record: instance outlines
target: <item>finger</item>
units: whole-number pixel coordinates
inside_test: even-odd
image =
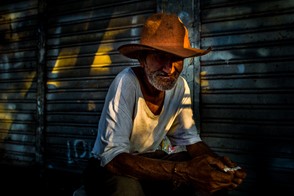
[[[239,178],[234,178],[232,181],[234,184],[239,185],[243,182],[243,179]]]
[[[229,167],[236,167],[237,165],[237,164],[230,160],[229,157],[225,156],[223,157],[222,157],[224,164],[225,164]]]
[[[244,179],[245,178],[242,178],[234,177],[232,181],[234,184],[238,186],[239,185],[243,183]]]
[[[233,183],[230,187],[226,188],[229,190],[232,190],[238,187],[238,184]]]
[[[217,183],[213,189],[213,192],[218,191],[223,189],[227,189],[230,190],[235,188],[239,185],[232,183]]]
[[[212,173],[212,174],[214,181],[216,181],[218,183],[225,183],[229,184],[232,183],[232,182],[234,178],[234,174],[229,172],[227,173],[225,173],[221,171],[216,171]]]
[[[215,183],[206,183],[206,186],[201,186],[203,187],[196,186],[197,193],[202,196],[203,196],[207,194],[210,195],[215,192],[223,189],[230,189],[236,186],[236,185],[229,183],[231,184],[225,183],[219,183],[213,182]],[[205,194],[203,195],[202,194],[203,193],[207,193]]]
[[[246,174],[245,170],[241,169],[239,170],[238,170],[234,172],[234,176],[237,178],[241,178],[242,179],[246,178],[247,174]]]
[[[219,182],[218,185],[218,189],[225,189],[232,190],[238,187],[242,182],[242,180],[240,179],[235,179],[233,180],[229,183],[223,183]]]
[[[222,171],[223,171],[225,167],[227,167],[223,162],[218,159],[214,157],[208,157],[207,159],[209,166],[210,164],[213,168],[218,169]]]

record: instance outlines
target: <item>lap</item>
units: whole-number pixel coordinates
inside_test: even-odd
[[[114,175],[109,172],[104,168],[100,166],[100,161],[94,158],[90,158],[87,166],[84,171],[83,178],[83,183],[88,196],[94,196],[101,195],[105,196],[110,195],[123,195],[130,196],[134,195],[138,196],[143,195],[147,196],[150,195],[154,196],[158,195],[167,194],[171,196],[174,195],[189,195],[187,194],[177,194],[177,192],[190,191],[187,186],[181,190],[180,188],[174,191],[173,187],[172,182],[168,181],[162,181],[158,182],[154,181],[139,181],[133,178],[122,176]],[[167,154],[162,151],[157,151],[155,152],[143,154],[139,156],[145,156],[150,158],[166,160],[179,161],[183,161],[189,159],[188,153],[183,152],[170,155]]]

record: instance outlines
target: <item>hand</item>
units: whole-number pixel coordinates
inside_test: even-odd
[[[231,189],[237,187],[241,183],[242,179],[242,171],[241,173],[237,171],[233,172],[224,172],[223,169],[228,166],[224,163],[228,163],[225,161],[221,161],[220,159],[213,156],[205,155],[201,155],[203,156],[198,156],[188,162],[184,169],[182,166],[179,171],[184,173],[184,178],[186,182],[188,181],[193,184],[196,188],[202,192],[212,193],[219,190],[224,189]]]
[[[240,169],[233,171],[227,171],[233,174],[234,176],[233,180],[231,181],[233,182],[232,186],[227,189],[233,189],[235,188],[243,182],[247,175],[244,169],[240,168],[242,169]],[[237,164],[231,161],[228,157],[224,156],[225,157],[221,157],[222,162],[228,167],[231,168],[237,167]]]

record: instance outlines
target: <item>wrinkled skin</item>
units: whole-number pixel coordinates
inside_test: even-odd
[[[225,172],[222,170],[226,167],[234,167],[236,164],[230,161],[227,157],[223,157],[222,160],[209,155],[203,155],[196,157],[187,163],[186,168],[186,176],[183,178],[188,178],[184,181],[188,181],[195,186],[197,190],[203,194],[201,195],[206,195],[210,193],[213,193],[222,189],[226,189],[230,190],[235,188],[242,183],[246,176],[246,172],[242,169],[235,171],[231,171]]]
[[[120,154],[111,161],[106,167],[110,171],[117,174],[131,176],[139,179],[160,180],[167,180],[169,179],[181,183],[190,184],[194,186],[200,196],[206,196],[220,190],[232,190],[241,184],[244,180],[246,176],[246,172],[242,169],[235,171],[224,172],[223,169],[227,167],[233,167],[237,165],[227,157],[222,157],[218,156],[211,151],[206,144],[202,142],[198,142],[187,147],[189,153],[190,150],[191,155],[196,155],[192,160],[179,162],[158,160],[124,153]]]
[[[225,172],[224,168],[228,167],[231,168],[237,166],[237,164],[231,161],[228,157],[224,156],[221,157],[211,150],[207,144],[203,142],[199,142],[192,145],[187,146],[187,150],[193,159],[187,163],[187,165],[183,168],[187,170],[183,172],[188,173],[186,181],[190,181],[195,187],[203,193],[203,195],[210,194],[222,189],[232,190],[238,186],[243,182],[246,177],[246,173],[244,169],[240,169],[235,171],[229,171]]]

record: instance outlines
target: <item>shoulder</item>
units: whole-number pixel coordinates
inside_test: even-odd
[[[136,82],[136,77],[134,73],[132,72],[131,68],[126,68],[119,73],[117,75],[110,86],[107,95],[106,100],[111,103],[118,109],[119,108],[124,111],[130,111],[136,98],[138,90],[138,82]]]
[[[136,77],[135,76],[134,72],[133,72],[131,67],[126,67],[128,68],[124,68],[121,72],[117,74],[116,79],[124,79],[128,80],[128,79],[132,80]]]
[[[117,74],[113,82],[114,87],[115,86],[119,86],[121,87],[126,86],[130,87],[132,86],[136,86],[137,84],[137,79],[134,73],[130,67],[128,67],[124,69],[119,73]]]
[[[175,86],[175,90],[179,93],[187,94],[187,93],[189,94],[190,93],[190,89],[187,82],[185,78],[181,76],[180,75]]]
[[[177,81],[173,89],[172,89],[168,91],[167,92],[168,97],[175,102],[179,103],[184,102],[191,97],[190,89],[187,82],[184,78],[180,76]]]
[[[186,80],[183,76],[179,76],[178,80],[177,84],[178,82],[178,85],[182,86],[180,87],[185,87],[187,85],[187,81]]]

